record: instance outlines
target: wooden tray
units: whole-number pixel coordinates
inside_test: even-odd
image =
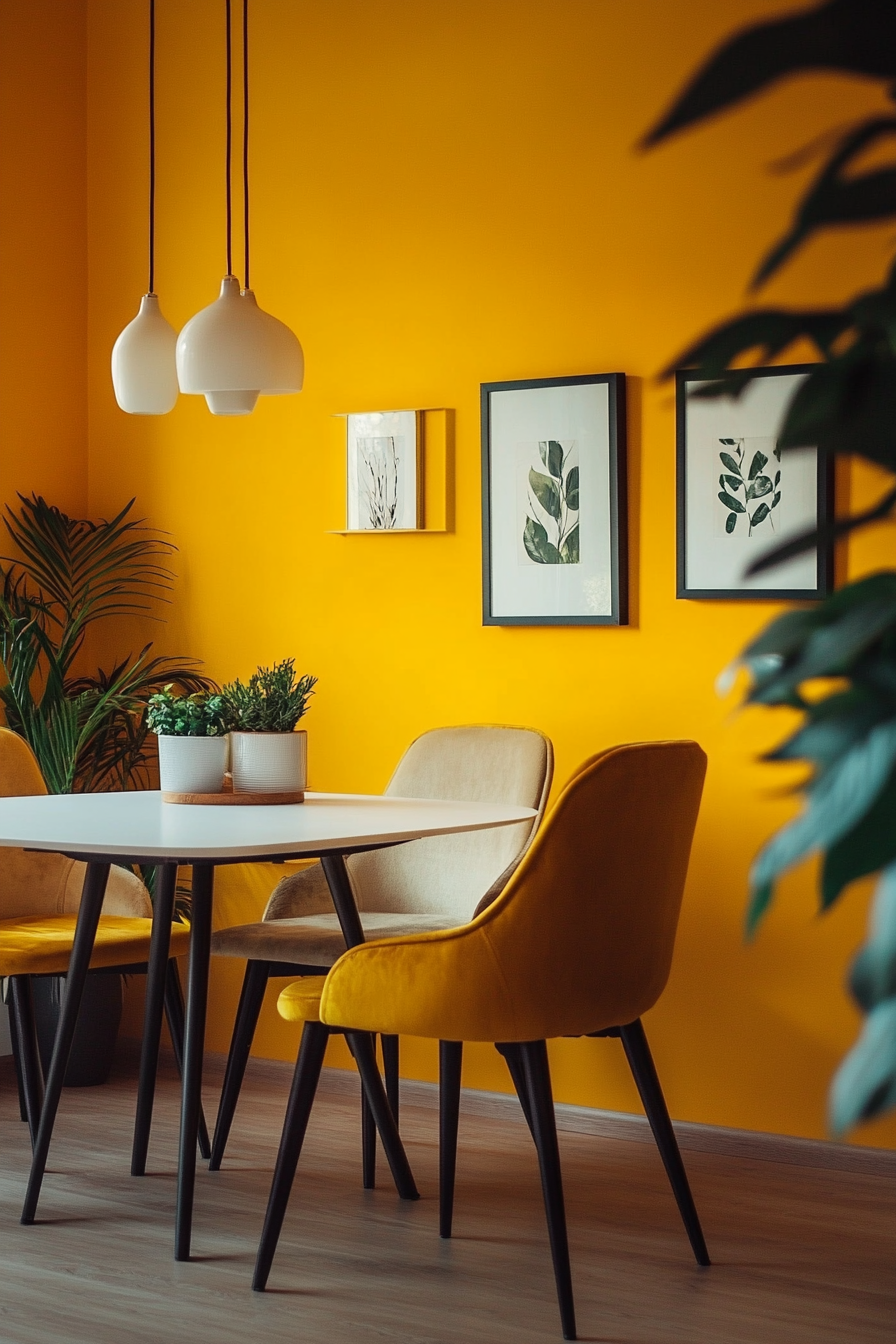
[[[304,791],[265,793],[258,793],[225,791],[217,793],[191,793],[163,792],[162,797],[163,802],[173,804],[198,805],[239,805],[243,806],[300,804],[304,802]]]

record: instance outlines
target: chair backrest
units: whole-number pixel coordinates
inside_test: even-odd
[[[384,792],[390,796],[504,803],[533,808],[538,815],[529,823],[462,835],[426,838],[393,848],[350,857],[346,863],[359,909],[367,911],[436,914],[465,923],[500,892],[534,836],[544,811],[553,774],[553,752],[549,738],[532,729],[487,725],[474,725],[431,730],[416,739],[405,752]]]
[[[347,867],[359,909],[369,912],[426,913],[465,923],[499,893],[529,845],[543,816],[553,776],[553,752],[550,740],[537,730],[489,725],[473,725],[430,730],[410,744],[385,789],[388,796],[501,802],[535,809],[533,821],[477,833],[420,839],[391,849],[348,857]],[[319,864],[284,878],[272,893],[264,916],[266,920],[332,912],[332,901]]]
[[[617,746],[589,759],[569,781],[507,888],[475,924],[485,935],[520,1025],[513,1039],[533,1039],[588,1032],[633,1021],[655,1004],[667,981],[706,768],[706,755],[695,741],[668,741]]]
[[[75,913],[79,909],[85,864],[59,854],[37,852],[0,847],[0,919]],[[27,742],[8,728],[0,728],[0,797],[25,796],[42,796],[48,793],[37,759]],[[151,916],[152,908],[146,887],[133,873],[114,867],[111,871],[103,906],[104,914],[144,917]]]

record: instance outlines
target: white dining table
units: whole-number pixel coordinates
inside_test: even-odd
[[[365,940],[345,866],[345,856],[426,837],[475,831],[532,821],[532,809],[488,803],[310,792],[302,805],[183,805],[164,802],[159,791],[134,792],[0,798],[0,846],[57,852],[88,862],[60,1018],[48,1076],[21,1222],[34,1222],[54,1124],[111,863],[155,865],[157,869],[132,1170],[135,1175],[144,1174],[162,1018],[164,987],[178,865],[193,867],[191,933],[184,1046],[174,1259],[189,1260],[207,1001],[215,866],[224,864],[320,857],[347,947]]]

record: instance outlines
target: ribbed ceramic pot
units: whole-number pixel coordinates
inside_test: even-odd
[[[178,793],[219,793],[223,791],[224,775],[227,768],[228,737],[158,735],[160,786],[163,792]]]
[[[307,769],[307,733],[303,730],[284,733],[262,732],[231,732],[231,767],[234,792],[274,793],[303,791],[306,787]]]

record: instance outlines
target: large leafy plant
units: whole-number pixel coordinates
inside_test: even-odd
[[[192,661],[153,655],[150,642],[137,655],[124,657],[109,669],[84,673],[85,638],[94,624],[121,616],[151,618],[171,587],[173,575],[165,563],[175,548],[132,516],[133,499],[110,521],[73,519],[38,496],[19,496],[20,508],[7,508],[4,523],[18,555],[0,562],[0,666],[5,677],[0,696],[8,725],[30,742],[51,792],[98,791],[147,785],[147,704],[152,694],[172,682],[188,693],[205,691],[210,684]]]
[[[812,852],[822,853],[821,906],[827,909],[856,877],[880,872],[867,941],[853,964],[849,985],[866,1019],[861,1036],[839,1069],[831,1091],[831,1124],[836,1133],[896,1106],[896,571],[884,571],[847,586],[821,605],[784,614],[744,651],[743,662],[752,676],[748,699],[753,704],[789,706],[802,712],[801,727],[768,758],[806,761],[811,767],[803,812],[768,843],[752,869],[748,929],[753,932],[773,897],[777,877]],[[816,444],[820,455],[856,455],[896,474],[896,265],[882,285],[836,308],[756,309],[726,322],[694,344],[676,360],[712,382],[707,395],[738,395],[753,378],[749,364],[780,359],[795,341],[812,341],[819,360],[789,404],[778,442],[784,449]],[[896,0],[831,0],[738,33],[711,57],[644,142],[649,146],[758,92],[784,76],[817,69],[881,79],[896,102]],[[796,209],[792,225],[759,265],[752,287],[758,288],[819,230],[896,218],[896,115],[887,112],[821,136],[801,154],[820,160],[816,175]],[[752,566],[753,573],[891,514],[896,504],[896,483],[866,512],[781,543]]]

